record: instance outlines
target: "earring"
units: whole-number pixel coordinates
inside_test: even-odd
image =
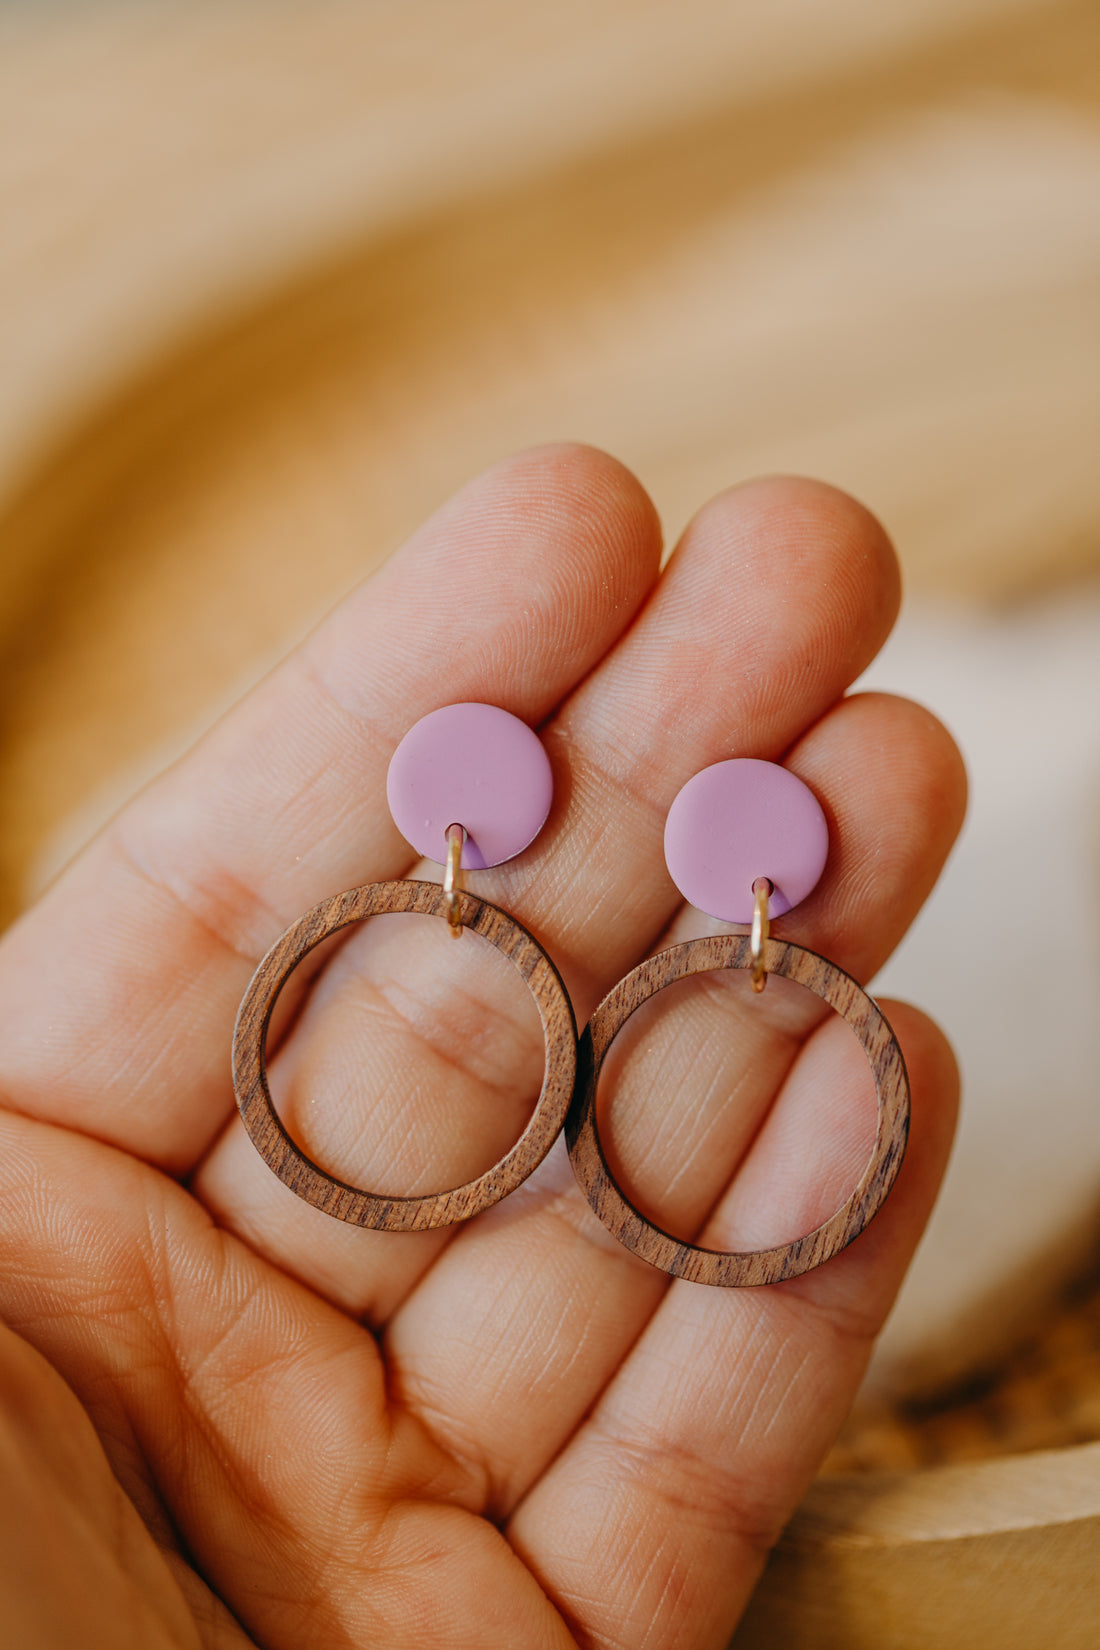
[[[720,1287],[760,1286],[796,1276],[823,1264],[856,1238],[878,1211],[893,1185],[905,1150],[909,1121],[909,1086],[902,1053],[888,1022],[869,995],[835,964],[799,946],[769,937],[769,918],[783,915],[808,895],[822,875],[829,847],[825,816],[810,789],[787,770],[762,760],[740,759],[717,763],[694,776],[675,798],[666,823],[665,854],[671,877],[687,900],[718,920],[752,924],[751,935],[717,935],[674,946],[641,963],[610,992],[594,1013],[579,1043],[577,1089],[565,1129],[575,1175],[594,1212],[621,1243],[652,1265],[676,1277]],[[753,990],[762,992],[769,974],[781,975],[806,987],[844,1017],[861,1043],[873,1072],[878,1106],[877,1134],[871,1155],[857,1185],[843,1206],[817,1229],[791,1243],[752,1252],[713,1251],[673,1238],[644,1217],[627,1199],[611,1174],[597,1129],[596,1094],[601,1067],[614,1038],[639,1006],[675,980],[720,969],[751,969]]]
[[[576,1028],[571,1005],[555,966],[532,936],[511,915],[465,891],[464,872],[494,866],[518,855],[537,836],[549,812],[553,787],[549,760],[536,734],[514,715],[491,705],[464,703],[443,707],[418,721],[399,744],[390,763],[386,790],[397,827],[421,854],[445,864],[442,886],[416,879],[367,884],[325,899],[291,925],[264,956],[241,1002],[234,1035],[233,1072],[238,1107],[251,1140],[272,1171],[299,1196],[335,1218],[378,1230],[420,1231],[465,1220],[496,1203],[523,1182],[543,1160],[562,1127],[575,1084]],[[414,1197],[383,1196],[351,1186],[320,1169],[290,1137],[275,1110],[267,1082],[265,1041],[276,1000],[290,975],[310,951],[336,931],[373,915],[410,912],[441,917],[456,938],[469,928],[506,955],[529,988],[538,1009],[547,1049],[544,1080],[533,1114],[518,1141],[495,1166],[472,1181],[439,1193]]]

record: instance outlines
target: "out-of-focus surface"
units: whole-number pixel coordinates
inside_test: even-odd
[[[818,1479],[781,1538],[734,1641],[734,1650],[953,1650],[967,1645],[982,1650],[1093,1650],[1096,1638],[1095,1554],[1100,1533],[1100,1443],[966,1466],[949,1465],[922,1472]]]
[[[1085,0],[933,0],[897,8],[856,0],[736,8],[720,0],[566,0],[552,8],[443,0],[9,6],[0,15],[0,897],[9,916],[112,806],[181,747],[453,487],[503,451],[568,434],[609,448],[634,468],[656,498],[671,537],[705,496],[757,470],[807,470],[849,488],[878,512],[900,544],[912,611],[872,679],[928,701],[963,737],[976,787],[970,831],[936,900],[884,980],[938,1013],[961,1049],[969,1102],[949,1186],[876,1368],[879,1394],[924,1390],[997,1358],[1078,1265],[1100,1222],[1100,1131],[1096,1129],[1100,903],[1100,511],[1095,476],[1100,384],[1100,13]]]
[[[1100,588],[1097,583],[991,612],[913,606],[864,681],[918,697],[946,714],[971,761],[973,797],[965,833],[930,905],[876,982],[876,990],[914,999],[949,1027],[963,1058],[967,1089],[955,1149],[938,1210],[876,1358],[870,1389],[919,1395],[965,1377],[1013,1344],[1060,1283],[1095,1255],[1100,1223]]]

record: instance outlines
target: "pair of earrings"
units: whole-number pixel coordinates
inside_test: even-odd
[[[386,788],[395,823],[419,853],[444,864],[442,884],[405,880],[367,884],[324,900],[287,929],[261,962],[241,1002],[234,1038],[233,1068],[238,1107],[253,1143],[275,1174],[297,1194],[333,1217],[378,1230],[422,1230],[466,1220],[514,1191],[544,1159],[563,1127],[576,1177],[595,1213],[624,1246],[668,1274],[724,1288],[770,1284],[820,1266],[858,1236],[882,1205],[898,1173],[908,1134],[909,1090],[902,1054],[891,1028],[873,1000],[835,964],[790,942],[770,938],[769,918],[784,915],[816,886],[828,855],[828,830],[819,802],[800,780],[776,764],[748,759],[718,762],[689,779],[671,806],[665,833],[666,860],[676,886],[688,901],[719,920],[752,925],[748,935],[720,934],[673,946],[635,967],[600,1003],[578,1043],[574,1014],[556,968],[532,936],[511,915],[465,891],[464,872],[498,865],[522,852],[542,829],[552,801],[551,766],[539,739],[521,720],[494,706],[458,703],[433,712],[414,725],[393,754]],[[601,1067],[615,1036],[639,1006],[675,980],[720,969],[749,970],[757,992],[774,973],[803,985],[846,1019],[864,1049],[874,1077],[878,1109],[876,1141],[857,1185],[843,1206],[817,1229],[792,1243],[745,1253],[714,1251],[673,1238],[644,1217],[627,1199],[608,1167],[596,1123],[596,1094]],[[375,914],[411,912],[442,917],[456,936],[469,927],[506,955],[530,989],[540,1016],[546,1047],[544,1080],[534,1111],[518,1141],[492,1169],[461,1186],[436,1194],[405,1198],[379,1195],[349,1185],[322,1171],[292,1140],[275,1111],[266,1076],[265,1045],[272,1012],[286,981],[311,949],[339,930]]]

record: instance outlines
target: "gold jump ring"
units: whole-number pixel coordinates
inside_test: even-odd
[[[767,978],[767,969],[764,957],[764,950],[769,937],[769,899],[774,887],[768,878],[757,878],[753,884],[754,904],[750,945],[752,966],[751,977],[752,990],[758,994],[765,989]]]
[[[461,824],[454,823],[448,826],[446,834],[447,848],[442,887],[445,898],[445,909],[450,932],[456,938],[462,934],[461,899],[464,883],[461,864],[462,853],[467,839],[467,832]]]

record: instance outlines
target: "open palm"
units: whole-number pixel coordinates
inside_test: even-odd
[[[368,881],[418,874],[384,804],[388,756],[413,720],[447,701],[496,702],[540,729],[555,771],[556,801],[543,836],[520,858],[470,885],[528,925],[561,969],[582,1024],[600,997],[649,950],[704,923],[682,907],[662,864],[662,819],[679,786],[701,766],[735,754],[782,759],[811,785],[830,817],[832,856],[817,892],[777,929],[866,979],[895,946],[934,881],[962,813],[963,776],[951,741],[923,709],[881,696],[843,696],[885,638],[897,607],[897,568],[880,528],[852,501],[818,484],[768,480],[727,493],[699,513],[662,576],[653,508],[634,479],[602,454],[566,446],[510,459],[464,490],[191,754],[117,818],[0,945],[0,1314],[11,1328],[0,1342],[0,1610],[19,1646],[339,1647],[716,1649],[726,1643],[776,1536],[838,1429],[936,1192],[953,1121],[955,1070],[941,1035],[913,1009],[889,1007],[914,1085],[911,1150],[887,1207],[859,1241],[818,1271],[767,1290],[722,1291],[669,1281],[614,1244],[578,1193],[562,1143],[520,1192],[464,1227],[415,1235],[368,1232],[334,1222],[294,1197],[257,1158],[236,1116],[228,1068],[234,1011],[256,962],[287,923],[325,895]],[[294,1138],[342,1179],[396,1194],[440,1189],[487,1167],[518,1134],[542,1076],[539,1025],[508,965],[479,941],[424,918],[386,917],[363,926],[300,969],[272,1033],[272,1087]],[[796,1236],[832,1212],[856,1178],[873,1126],[863,1056],[847,1029],[782,981],[753,998],[739,978],[710,976],[664,994],[607,1074],[609,1151],[634,1200],[678,1234],[741,1249]]]

